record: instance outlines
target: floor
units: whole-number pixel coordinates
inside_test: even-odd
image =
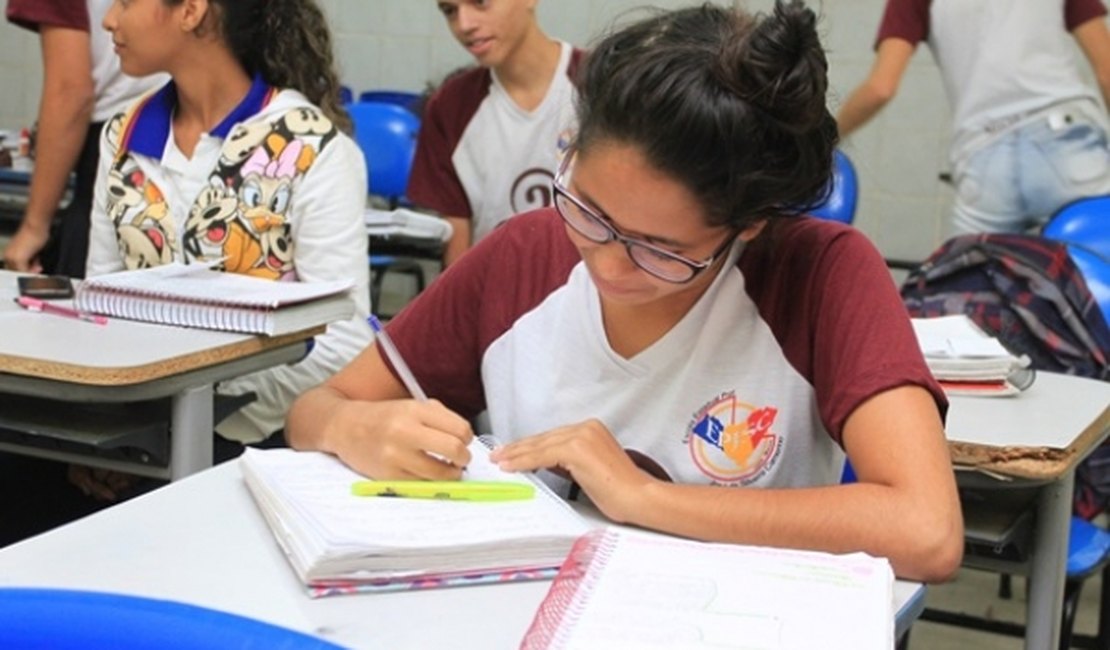
[[[1013,582],[1013,600],[1002,600],[997,595],[999,579],[997,574],[964,568],[953,582],[929,587],[926,601],[927,607],[965,613],[1010,622],[1024,622],[1025,595],[1023,578],[1015,578]],[[979,650],[1020,650],[1024,647],[1022,639],[923,621],[919,621],[912,627],[909,648],[913,650],[949,650],[973,648]],[[1085,582],[1074,629],[1076,633],[1093,634],[1097,631],[1097,613],[1101,579],[1096,574]]]

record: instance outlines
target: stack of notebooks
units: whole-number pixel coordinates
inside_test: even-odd
[[[444,242],[450,239],[453,232],[451,224],[444,219],[402,208],[388,211],[370,208],[364,213],[364,220],[368,233],[373,236],[388,237],[397,237]]]
[[[913,326],[927,364],[934,376],[948,394],[957,395],[1005,396],[1017,394],[1020,389],[1014,378],[1028,366],[1028,360],[1016,357],[1003,347],[999,341],[984,332],[964,314],[934,318],[912,319]]]
[[[524,649],[683,648],[743,648],[750,650],[889,650],[894,644],[893,572],[887,561],[862,554],[843,555],[726,544],[711,544],[609,528],[588,534],[576,544],[543,601],[520,647]]]
[[[176,263],[146,269],[116,272],[87,279],[79,285],[74,305],[79,311],[120,318],[161,324],[277,336],[351,318],[354,313],[354,304],[348,294],[353,283],[347,280],[330,282],[282,282],[213,270],[201,264],[187,265]]]
[[[535,485],[534,498],[516,501],[471,501],[353,496],[352,484],[363,478],[330,455],[316,452],[248,449],[240,461],[246,484],[293,569],[313,597],[347,593],[401,590],[553,578],[574,542],[589,529],[585,521],[557,496],[529,475],[506,474],[488,460],[488,449],[475,441],[464,480],[515,481]]]

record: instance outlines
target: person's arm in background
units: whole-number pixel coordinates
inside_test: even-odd
[[[69,176],[80,154],[91,118],[95,97],[95,90],[91,69],[90,37],[88,32],[76,29],[42,25],[40,35],[44,77],[39,109],[35,166],[29,191],[28,203],[19,229],[3,251],[6,269],[41,272],[38,256],[48,240],[51,223],[62,199]]]
[[[1093,70],[1106,106],[1110,108],[1110,31],[1107,27],[1104,17],[1100,16],[1084,22],[1074,29],[1072,33],[1090,64]]]
[[[452,235],[446,244],[443,253],[443,265],[445,269],[452,264],[471,247],[471,220],[467,218],[446,216],[444,217],[452,227]]]
[[[900,38],[885,38],[878,46],[874,63],[867,79],[855,88],[841,107],[837,115],[837,120],[840,137],[844,138],[874,117],[896,94],[905,71],[915,50],[915,44]]]

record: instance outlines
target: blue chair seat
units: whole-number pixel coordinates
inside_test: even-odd
[[[1110,553],[1110,532],[1088,521],[1078,517],[1072,517],[1069,535],[1067,573],[1068,579],[1081,579],[1100,569]]]
[[[0,593],[0,648],[49,648],[53,650],[87,650],[93,648],[178,650],[280,648],[284,650],[339,650],[339,646],[305,634],[246,617],[177,602],[97,592],[55,589],[23,588],[1,588]]]

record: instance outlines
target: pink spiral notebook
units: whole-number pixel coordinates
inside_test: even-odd
[[[890,650],[894,639],[893,574],[887,561],[858,553],[846,555],[724,544],[712,544],[611,528],[588,533],[575,544],[535,616],[521,644],[521,649],[648,648],[714,649],[740,647],[750,650]]]

